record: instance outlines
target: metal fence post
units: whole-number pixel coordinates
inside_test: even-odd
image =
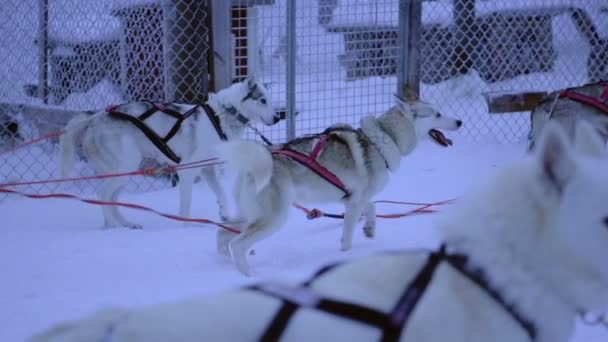
[[[295,93],[296,89],[296,7],[295,0],[287,0],[286,13],[287,54],[286,73],[287,71],[286,93],[287,108],[286,129],[286,136],[288,140],[295,138],[295,133],[296,129],[295,122],[295,114],[296,98]]]
[[[398,38],[400,51],[398,58],[398,87],[397,91],[400,96],[404,96],[408,93],[419,94],[420,76],[420,59],[421,21],[422,8],[421,4],[422,0],[399,0],[399,34]]]
[[[171,85],[167,95],[167,100],[200,103],[206,98],[208,90],[208,57],[209,49],[206,41],[209,31],[206,25],[206,17],[209,16],[207,2],[198,0],[172,0],[168,2],[167,33],[165,37],[168,47],[166,54],[170,59],[166,62],[168,71],[167,79]]]
[[[49,21],[48,14],[48,0],[39,0],[39,17],[38,40],[39,57],[38,76],[38,96],[45,104],[48,103],[48,62],[49,58],[48,49],[48,25]]]
[[[467,74],[474,64],[473,58],[471,55],[475,48],[476,42],[476,35],[470,33],[476,33],[475,14],[476,0],[454,0],[454,21],[456,29],[455,31],[456,39],[453,56],[452,57],[455,70],[458,74]]]
[[[211,83],[210,90],[216,92],[231,85],[233,76],[233,51],[232,46],[233,40],[231,32],[231,1],[221,0],[209,0],[211,25],[210,42],[210,57]]]

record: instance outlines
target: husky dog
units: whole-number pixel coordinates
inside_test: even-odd
[[[452,143],[437,129],[456,130],[462,125],[462,121],[442,115],[429,104],[413,97],[408,100],[399,99],[396,104],[378,118],[371,116],[362,118],[360,130],[344,125],[333,126],[321,134],[299,138],[270,149],[256,142],[245,140],[218,145],[218,156],[227,162],[227,168],[234,168],[238,173],[234,194],[238,215],[234,220],[241,233],[237,236],[230,232],[219,230],[217,234],[217,246],[220,253],[230,257],[230,250],[239,271],[249,276],[249,268],[246,258],[247,251],[257,242],[265,238],[281,227],[287,218],[289,207],[295,201],[303,203],[343,202],[345,207],[344,222],[341,244],[342,251],[350,250],[355,224],[363,213],[365,218],[364,233],[369,238],[374,237],[376,224],[374,204],[369,200],[384,188],[388,181],[389,173],[398,170],[401,157],[410,153],[416,146],[417,140],[428,135],[441,145],[446,146]]]
[[[590,123],[598,132],[601,136],[604,142],[608,141],[608,81],[603,81],[566,89],[559,90],[548,94],[539,102],[531,112],[530,116],[531,122],[531,130],[529,136],[529,141],[528,150],[531,150],[538,139],[546,123],[550,120],[555,121],[562,125],[570,137],[573,137],[575,122],[579,120],[584,120]]]
[[[577,129],[574,148],[560,125],[549,123],[533,153],[501,170],[490,180],[461,198],[437,223],[446,247],[432,253],[411,250],[381,254],[323,268],[309,281],[297,286],[278,283],[259,284],[208,297],[194,297],[132,311],[117,308],[102,310],[82,320],[57,325],[33,338],[32,342],[110,341],[277,341],[312,341],[316,340],[450,342],[484,341],[501,342],[567,342],[572,334],[576,315],[604,309],[608,302],[608,269],[605,265],[608,255],[608,159],[600,139],[588,124],[582,122]],[[236,324],[235,317],[247,317]]]
[[[182,111],[189,106],[193,111],[181,121],[181,126],[176,126],[176,118],[159,112],[146,118],[145,123],[150,131],[157,133],[163,132],[172,136],[166,143],[166,147],[171,153],[163,152],[144,131],[128,120],[116,118],[105,112],[99,112],[91,116],[78,116],[68,123],[61,138],[62,161],[61,168],[63,176],[67,176],[74,163],[75,155],[76,136],[82,136],[82,153],[99,173],[116,173],[132,171],[138,168],[143,158],[153,159],[161,164],[176,164],[176,158],[180,158],[178,164],[185,164],[213,157],[213,147],[222,140],[240,137],[246,125],[251,121],[261,121],[267,125],[272,125],[278,121],[278,117],[268,99],[266,87],[252,76],[245,80],[231,85],[215,94],[211,93],[205,106],[174,104],[168,105],[173,113]],[[180,204],[179,215],[188,217],[190,212],[193,181],[198,171],[192,168],[178,171],[179,180]],[[215,169],[207,167],[201,171],[217,198],[220,216],[226,218],[226,198],[216,176]],[[125,178],[109,178],[104,180],[98,191],[99,199],[107,201],[115,201],[125,183]],[[103,207],[105,227],[123,226],[140,229],[140,225],[127,221],[115,207]],[[121,111],[141,113],[147,110],[148,103],[137,102],[120,106]]]

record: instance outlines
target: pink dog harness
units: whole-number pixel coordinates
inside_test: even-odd
[[[559,98],[564,98],[579,102],[596,108],[608,114],[608,106],[606,103],[608,100],[608,81],[603,81],[598,83],[604,86],[603,91],[599,98],[595,98],[576,92],[571,89],[567,89],[562,92],[559,96]]]
[[[345,198],[350,196],[351,193],[347,189],[343,182],[333,173],[322,165],[316,159],[326,145],[328,136],[324,134],[318,137],[318,140],[309,156],[302,153],[286,147],[276,148],[272,150],[272,154],[277,154],[284,155],[302,164],[333,185],[341,190],[345,193]]]

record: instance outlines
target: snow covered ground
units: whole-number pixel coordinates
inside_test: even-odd
[[[433,245],[437,243],[433,228],[434,214],[391,220],[379,220],[377,239],[369,241],[357,233],[352,252],[339,252],[340,222],[332,219],[307,220],[301,212],[294,210],[283,230],[256,246],[256,255],[249,258],[256,276],[248,279],[239,274],[233,265],[215,253],[215,228],[211,226],[189,226],[147,213],[125,210],[125,215],[144,224],[145,228],[137,231],[124,229],[101,230],[102,219],[100,208],[69,200],[37,200],[0,196],[0,341],[18,341],[60,320],[77,318],[108,305],[135,307],[201,294],[211,294],[258,280],[275,279],[295,280],[304,278],[321,265],[339,259],[361,257],[382,250]],[[561,35],[554,37],[558,57],[553,72],[520,76],[512,80],[487,85],[473,74],[435,85],[422,85],[422,96],[447,114],[460,116],[483,143],[474,143],[463,134],[454,135],[455,146],[444,150],[427,142],[403,160],[401,171],[393,176],[390,185],[376,198],[409,201],[438,201],[455,197],[503,164],[523,155],[524,145],[496,143],[524,138],[529,124],[526,114],[508,115],[489,115],[481,93],[485,91],[523,89],[550,90],[586,82],[586,58],[589,48],[579,36],[568,18],[561,16],[554,21]],[[340,35],[325,33],[316,22],[316,8],[303,1],[298,3],[299,54],[297,94],[298,134],[318,132],[337,120],[356,124],[360,116],[380,113],[391,101],[396,82],[394,77],[345,82],[336,56],[344,51]],[[35,1],[13,1],[6,3],[11,11],[0,11],[0,19],[28,17],[3,37],[14,37],[0,45],[0,55],[20,60],[0,62],[0,73],[6,76],[0,83],[0,100],[25,101],[20,84],[36,81],[36,61],[33,46],[36,21],[25,15],[35,9]],[[277,5],[260,9],[260,34],[269,35],[265,58],[272,66],[263,76],[274,82],[273,99],[280,104],[285,97],[285,65],[270,56],[283,29],[285,0],[277,0]],[[18,165],[0,158],[0,172],[11,167],[8,178],[0,178],[0,182],[52,178],[56,173],[56,151],[47,151],[43,144],[16,156]],[[122,101],[119,93],[104,81],[85,94],[72,95],[64,104],[69,108],[85,107],[94,108]],[[126,194],[122,200],[149,206],[167,213],[177,213],[178,197],[176,189]],[[206,185],[198,184],[195,189],[194,212],[195,217],[217,219],[215,202]],[[572,341],[608,341],[608,330],[580,326]],[[378,205],[378,213],[402,212],[412,207]],[[56,13],[70,13],[72,1],[55,1]],[[105,13],[121,0],[98,3],[97,13]],[[493,8],[498,2],[482,1],[480,7]],[[594,19],[606,17],[599,11],[590,11]],[[583,3],[594,8],[601,1],[589,0]],[[340,212],[339,206],[326,206],[323,210]],[[269,129],[271,140],[283,133]],[[520,5],[533,2],[519,0],[510,2]],[[573,4],[573,0],[559,0],[559,4]],[[48,173],[38,170],[42,166],[51,168]],[[447,1],[440,1],[432,6],[443,6]]]
[[[294,209],[288,222],[280,232],[256,246],[256,255],[249,258],[256,276],[249,280],[238,273],[233,265],[215,253],[215,228],[211,226],[188,226],[151,214],[128,210],[124,214],[144,224],[144,230],[113,229],[101,230],[102,219],[99,208],[69,200],[38,200],[10,197],[0,202],[0,275],[0,341],[19,341],[59,320],[78,318],[99,308],[111,305],[130,307],[157,303],[199,294],[211,294],[255,281],[271,279],[295,280],[304,278],[321,265],[335,260],[361,257],[377,251],[422,246],[434,246],[437,242],[432,223],[439,214],[424,215],[406,218],[380,220],[376,240],[366,240],[361,232],[357,232],[352,251],[345,253],[339,251],[340,222],[332,219],[307,220],[302,213]],[[506,163],[523,155],[524,145],[475,144],[456,137],[454,147],[441,148],[429,142],[421,144],[414,153],[403,159],[401,170],[393,176],[389,186],[376,198],[406,201],[439,201],[459,196],[464,190]],[[177,190],[171,189],[157,192],[125,195],[124,200],[150,206],[159,210],[172,213],[177,211]],[[214,199],[205,185],[199,184],[195,187],[194,216],[216,219],[217,215]],[[607,341],[608,330],[579,326],[573,341]],[[412,207],[379,205],[378,213],[402,212]],[[339,212],[339,206],[325,206],[323,210]]]

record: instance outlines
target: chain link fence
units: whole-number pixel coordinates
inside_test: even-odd
[[[419,82],[421,97],[439,107],[444,113],[462,118],[466,123],[457,134],[473,141],[512,143],[525,141],[529,130],[529,112],[489,113],[486,96],[498,93],[546,92],[608,78],[608,3],[592,0],[411,0],[421,3],[419,51]],[[400,6],[410,2],[406,0],[331,0],[295,1],[295,42],[289,41],[287,20],[288,0],[277,0],[263,6],[233,12],[233,21],[242,33],[238,39],[243,49],[237,58],[236,68],[245,73],[254,72],[275,84],[272,97],[282,106],[288,100],[288,62],[295,62],[295,93],[296,135],[320,132],[332,123],[341,122],[357,125],[361,116],[381,114],[394,102],[393,95],[398,90],[400,54],[405,53],[399,36]],[[273,128],[265,130],[281,140],[285,130]],[[295,55],[290,59],[287,52],[290,43],[294,45]]]
[[[144,99],[159,102],[179,101],[186,102],[201,102],[206,99],[209,87],[209,23],[208,4],[206,0],[117,0],[103,1],[81,0],[5,0],[0,3],[0,72],[3,76],[0,80],[0,151],[5,151],[22,143],[60,129],[76,114],[82,111],[99,111],[111,105]],[[59,161],[57,137],[0,156],[0,183],[51,179],[59,177],[58,171]],[[126,186],[129,191],[145,191],[170,186],[169,177],[136,177]],[[19,188],[28,192],[53,191],[65,188],[60,184],[44,184]],[[95,181],[82,181],[68,185],[81,192],[92,192],[99,183]],[[79,176],[89,176],[94,174],[85,161],[81,159],[72,174]],[[144,160],[142,168],[155,166],[154,161]]]
[[[537,91],[546,92],[608,78],[608,4],[602,1],[586,0],[455,0],[451,1],[429,1],[423,3],[422,59],[421,66],[422,95],[448,113],[461,116],[465,122],[461,133],[476,141],[520,142],[526,139],[530,125],[528,112],[521,112],[502,114],[489,114],[483,94],[506,92],[512,93]]]
[[[361,116],[380,114],[393,104],[399,81],[404,78],[399,63],[413,58],[404,47],[399,24],[412,19],[400,11],[410,0],[181,0],[3,0],[0,7],[0,151],[62,128],[75,111],[104,109],[108,105],[137,100],[201,102],[215,85],[255,75],[270,84],[271,98],[278,112],[288,115],[293,107],[296,135],[320,132],[330,125],[339,122],[357,125]],[[490,114],[484,95],[500,92],[550,91],[608,78],[608,3],[598,0],[412,0],[420,5],[420,39],[417,45],[419,72],[418,78],[421,97],[437,106],[442,112],[462,118],[466,125],[457,133],[471,140],[511,143],[525,141],[529,128],[528,112]],[[57,178],[58,152],[55,138],[0,157],[0,182]],[[134,179],[128,186],[134,192],[169,186],[168,179]],[[288,138],[285,124],[258,127],[271,141],[280,142]],[[74,173],[82,175],[93,174],[83,160]],[[33,187],[31,191],[55,191],[58,185]],[[79,184],[79,191],[92,191],[96,182]],[[225,19],[219,11],[222,7],[227,9]]]

